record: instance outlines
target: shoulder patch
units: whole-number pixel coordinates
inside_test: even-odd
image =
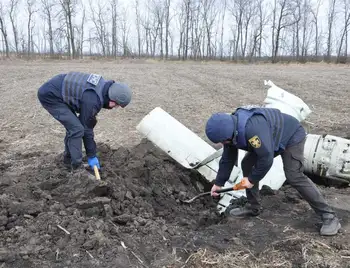
[[[87,82],[88,82],[93,85],[96,86],[97,86],[97,85],[99,82],[101,78],[101,75],[95,74],[90,74],[87,80]]]
[[[260,138],[256,135],[254,136],[248,140],[248,141],[253,148],[257,148],[256,149],[261,147],[261,142]]]

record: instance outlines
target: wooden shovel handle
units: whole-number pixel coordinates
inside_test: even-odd
[[[95,164],[94,169],[95,175],[97,179],[97,180],[101,180],[100,176],[99,171],[96,165]]]

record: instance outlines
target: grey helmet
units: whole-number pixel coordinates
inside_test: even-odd
[[[130,90],[129,86],[124,83],[118,82],[114,82],[110,87],[108,93],[110,100],[114,101],[119,105],[124,108],[126,106],[130,103],[132,95],[131,88]]]

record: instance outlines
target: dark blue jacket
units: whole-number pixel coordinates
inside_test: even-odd
[[[263,113],[244,113],[240,120],[239,112],[232,114],[238,118],[238,132],[232,144],[225,144],[223,154],[220,162],[215,184],[222,187],[229,178],[234,165],[236,164],[239,149],[255,153],[258,157],[255,165],[248,177],[249,181],[254,184],[262,179],[272,166],[274,157],[284,151],[286,147],[291,146],[300,142],[305,138],[306,134],[305,130],[297,119],[289,115],[281,113],[277,110],[275,115],[270,116],[266,116],[267,108],[259,110]],[[283,122],[278,127],[279,129],[276,128],[276,122]],[[270,115],[272,110],[268,110]],[[281,118],[277,115],[280,114]]]
[[[99,112],[102,108],[108,109],[109,98],[108,97],[108,89],[114,82],[113,80],[109,80],[104,84],[102,92],[103,98],[104,103],[101,103],[101,100],[97,93],[93,90],[85,90],[81,96],[79,104],[79,115],[78,117],[81,123],[84,127],[84,132],[83,141],[87,156],[91,157],[96,155],[96,144],[94,140],[94,134],[93,130],[95,126],[97,121],[96,117]],[[60,92],[63,87],[63,82],[66,75],[57,76],[57,78],[52,81],[56,88],[60,89]],[[63,98],[61,94],[62,100]]]

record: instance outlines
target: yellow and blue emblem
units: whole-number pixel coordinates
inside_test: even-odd
[[[248,141],[253,148],[257,148],[256,149],[261,147],[261,142],[260,138],[256,135],[254,136],[248,140]]]

